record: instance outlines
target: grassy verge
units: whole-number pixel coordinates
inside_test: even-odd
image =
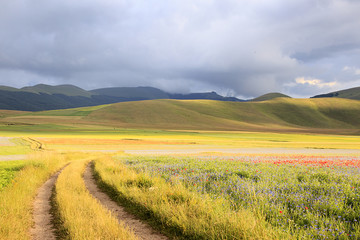
[[[26,161],[3,161],[5,162],[0,162],[0,191],[9,184],[10,184],[12,180],[16,175],[16,173],[20,171],[26,165]]]
[[[255,216],[250,210],[240,209],[237,211],[233,211],[227,202],[222,199],[211,199],[205,195],[200,196],[195,193],[188,190],[177,180],[173,184],[167,183],[161,178],[153,177],[153,178],[141,173],[139,174],[134,171],[127,168],[121,163],[109,158],[95,161],[94,168],[95,173],[100,186],[110,194],[114,199],[142,217],[147,219],[154,225],[156,225],[163,230],[179,239],[280,239],[289,237],[270,228],[262,218],[260,213]]]
[[[110,212],[99,204],[97,200],[90,195],[83,181],[82,177],[85,167],[89,160],[73,161],[60,175],[56,184],[56,194],[55,196],[56,204],[55,208],[57,209],[62,227],[60,234],[62,234],[61,238],[66,239],[125,239],[127,240],[136,239],[133,233],[126,229],[123,225],[118,223],[115,217],[111,216]]]
[[[29,230],[32,224],[32,203],[36,194],[36,190],[55,172],[73,157],[69,155],[68,156],[50,153],[38,153],[35,155],[31,156],[29,162],[17,175],[12,181],[0,194],[0,239],[30,239],[30,235]]]

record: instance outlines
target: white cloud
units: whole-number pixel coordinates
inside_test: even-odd
[[[330,82],[324,82],[323,80],[312,78],[299,77],[295,79],[295,81],[297,84],[308,85],[320,88],[327,87],[332,87],[336,85],[337,83],[336,81]]]

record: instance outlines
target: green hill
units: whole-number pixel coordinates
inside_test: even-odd
[[[271,93],[265,94],[256,98],[255,98],[250,101],[264,101],[273,99],[278,98],[284,97],[285,98],[290,98],[290,96],[280,93],[274,92],[276,93]]]
[[[19,89],[11,87],[5,86],[0,86],[0,91],[8,91],[12,92],[17,91],[21,91]]]
[[[293,131],[350,134],[360,134],[360,101],[347,99],[332,98],[299,99],[287,98],[276,98],[268,101],[250,102],[232,102],[208,100],[173,100],[167,99],[125,102],[96,106],[37,112],[29,112],[14,116],[10,116],[16,112],[3,112],[1,121],[7,123],[42,124],[71,125],[75,124],[84,125],[100,125],[108,127],[138,128],[192,130],[235,130],[284,132]]]
[[[344,90],[333,92],[325,94],[322,94],[314,96],[313,98],[322,98],[331,97],[344,98],[351,99],[360,100],[360,87],[355,87],[357,88],[352,88]]]
[[[154,128],[177,129],[238,130],[244,129],[299,128],[340,129],[360,129],[360,102],[358,101],[343,99],[303,99],[277,98],[272,100],[259,102],[229,102],[206,100],[157,100],[134,102],[128,102],[113,104],[93,111],[83,118],[93,121],[101,121],[105,124],[117,124],[121,126]]]

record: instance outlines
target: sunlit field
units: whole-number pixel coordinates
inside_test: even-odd
[[[360,239],[360,197],[359,193],[360,185],[360,156],[322,156],[300,155],[261,155],[217,156],[175,157],[168,156],[158,157],[120,157],[121,161],[129,167],[152,177],[160,177],[170,184],[176,184],[180,182],[185,186],[200,195],[208,195],[213,199],[225,199],[230,209],[235,212],[244,208],[249,209],[256,213],[260,213],[272,226],[299,238],[320,239]]]
[[[22,139],[26,136],[44,143],[47,149],[56,150],[110,150],[114,151],[167,149],[171,150],[178,149],[199,149],[205,151],[211,151],[215,149],[222,149],[275,148],[300,149],[360,149],[360,136],[336,135],[315,134],[256,132],[222,131],[181,131],[159,130],[125,129],[116,129],[111,128],[103,129],[95,129],[96,126],[72,129],[61,129],[56,131],[52,128],[48,129],[44,125],[41,131],[27,126],[23,126],[17,130],[9,128],[7,131],[1,131],[1,136],[12,137],[16,137],[11,141],[23,141],[15,146],[0,146],[1,152],[9,152],[12,147],[12,154],[21,154],[26,152],[26,143]]]
[[[0,144],[0,199],[3,203],[0,233],[7,239],[31,239],[27,229],[32,226],[31,213],[31,204],[36,194],[36,190],[49,176],[63,167],[67,166],[59,176],[53,201],[59,236],[77,239],[99,237],[105,234],[112,236],[120,233],[122,239],[136,237],[122,225],[117,226],[115,221],[87,192],[81,180],[85,165],[94,162],[93,169],[99,186],[120,204],[171,238],[186,239],[360,239],[360,197],[358,193],[360,188],[360,136],[290,133],[279,133],[208,131],[187,131],[120,129],[110,129],[91,127],[77,128],[73,131],[66,129],[52,129],[38,131],[24,127],[21,131],[8,130],[0,132],[3,138]],[[8,161],[14,156],[23,156],[23,160]],[[84,227],[84,218],[95,230]],[[110,230],[104,232],[102,225],[106,222]],[[19,184],[25,187],[18,193]],[[65,181],[71,178],[71,185]],[[76,197],[71,191],[78,191]],[[13,202],[6,199],[18,199]],[[80,206],[85,206],[85,210],[81,210]],[[75,213],[69,215],[69,209]]]

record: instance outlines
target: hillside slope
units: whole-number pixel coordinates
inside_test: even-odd
[[[344,98],[351,99],[360,100],[360,87],[355,87],[357,88],[352,88],[344,90],[333,92],[330,93],[317,95],[311,98],[327,98],[331,97]]]
[[[49,124],[55,128],[66,128],[75,126],[89,126],[94,125],[112,129],[113,127],[128,128],[183,130],[211,130],[258,131],[285,132],[307,132],[343,134],[360,134],[360,101],[354,100],[335,98],[302,99],[282,98],[277,98],[269,101],[253,102],[231,102],[208,100],[171,100],[167,99],[126,102],[97,106],[37,112],[26,112],[0,111],[0,122],[35,126],[41,124]]]
[[[157,100],[134,102],[119,103],[110,105],[93,111],[83,118],[94,121],[102,121],[108,123],[118,124],[122,126],[137,127],[179,129],[201,129],[234,130],[256,128],[312,128],[335,129],[360,129],[360,102],[358,101],[343,99],[302,99],[279,98],[268,101],[258,102],[229,102],[205,100]]]
[[[277,98],[283,97],[286,98],[290,98],[290,96],[280,93],[274,92],[275,93],[271,93],[265,94],[251,100],[252,101],[262,101],[271,100]]]

